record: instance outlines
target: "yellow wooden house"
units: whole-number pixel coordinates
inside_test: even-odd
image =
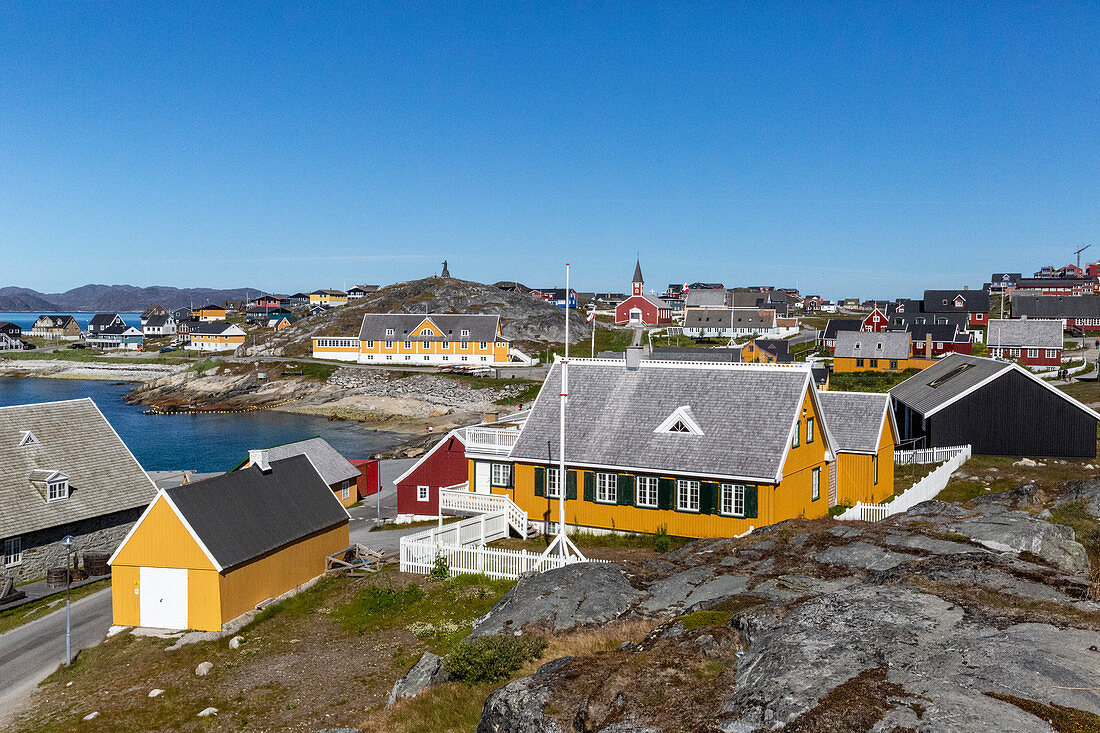
[[[358,337],[319,336],[313,338],[313,356],[317,358],[356,362],[416,366],[499,366],[517,362],[530,363],[531,359],[512,347],[511,341],[502,335],[499,315],[385,313],[364,315]]]
[[[319,305],[333,307],[347,304],[348,300],[348,294],[342,291],[336,290],[316,290],[309,294],[309,302],[311,306]]]
[[[860,501],[866,503],[879,503],[891,496],[894,490],[894,453],[899,436],[890,395],[882,393],[820,391],[818,395],[836,445],[837,469],[830,477],[836,483],[831,488],[839,505],[853,506]]]
[[[268,463],[262,455],[254,466],[202,481],[160,491],[109,561],[112,567],[113,616],[115,625],[215,631],[258,605],[287,593],[324,573],[327,556],[349,548],[349,515],[305,454]]]
[[[246,332],[238,325],[225,321],[204,322],[192,323],[188,333],[189,343],[186,349],[203,352],[218,352],[233,351],[244,344],[246,340]]]
[[[833,371],[837,373],[867,371],[898,372],[910,369],[923,369],[936,363],[936,359],[925,358],[913,355],[910,332],[882,332],[840,331],[836,336],[833,363]]]
[[[566,456],[567,470],[563,481],[558,469],[558,420],[561,364],[554,365],[525,423],[505,456],[496,440],[480,446],[476,432],[467,435],[470,487],[508,495],[534,519],[557,521],[557,497],[565,490],[567,524],[577,527],[652,533],[663,527],[672,535],[692,537],[732,536],[792,518],[825,516],[836,501],[837,448],[810,372],[804,365],[776,365],[648,362],[570,361]],[[876,499],[876,490],[892,489],[892,472],[882,472],[880,486],[852,483],[851,492],[867,502]]]
[[[227,310],[221,306],[211,304],[197,308],[192,311],[192,317],[202,322],[224,321],[227,317]]]

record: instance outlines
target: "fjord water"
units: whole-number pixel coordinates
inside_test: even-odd
[[[232,414],[176,415],[144,415],[140,406],[127,405],[121,400],[133,385],[115,382],[67,379],[0,377],[0,406],[91,397],[146,470],[167,470],[226,471],[245,458],[249,449],[276,445],[317,436],[322,437],[348,458],[368,458],[374,453],[395,446],[407,437],[396,433],[370,430],[358,423],[266,410]]]

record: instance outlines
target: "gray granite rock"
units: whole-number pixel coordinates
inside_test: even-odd
[[[846,545],[831,546],[815,555],[815,559],[822,563],[871,570],[884,570],[892,568],[902,563],[919,559],[917,555],[895,552],[860,541],[856,541]]]
[[[429,688],[446,681],[448,676],[444,666],[443,658],[430,652],[425,652],[421,657],[406,674],[396,681],[387,700],[386,707],[391,707],[399,698],[414,697]]]

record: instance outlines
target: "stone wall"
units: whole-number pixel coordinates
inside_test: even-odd
[[[74,523],[54,527],[22,535],[23,560],[21,565],[0,569],[0,574],[15,578],[17,584],[45,577],[48,568],[64,567],[66,563],[66,549],[60,542],[67,534],[75,538],[73,549],[83,565],[83,552],[91,550],[113,553],[146,507],[132,509],[105,515]]]

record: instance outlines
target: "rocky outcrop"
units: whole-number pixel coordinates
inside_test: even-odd
[[[443,658],[430,652],[425,652],[413,667],[395,683],[388,698],[386,706],[392,706],[399,698],[414,697],[430,687],[447,681],[448,676],[444,666]]]
[[[630,585],[619,566],[601,563],[579,563],[526,576],[501,598],[489,613],[474,622],[472,637],[504,633],[518,633],[528,627],[536,627],[559,633],[581,626],[607,623],[622,616],[642,595]]]
[[[563,733],[563,728],[546,712],[555,686],[561,679],[572,661],[571,657],[562,657],[542,665],[533,675],[515,680],[492,693],[487,700],[476,733]]]

